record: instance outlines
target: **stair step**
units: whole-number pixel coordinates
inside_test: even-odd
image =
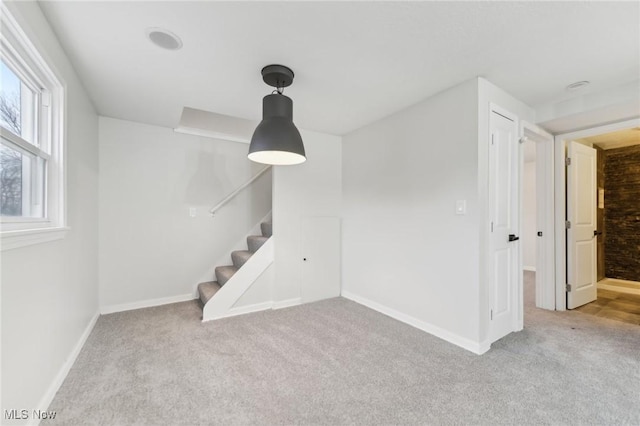
[[[220,286],[224,286],[224,285],[235,273],[239,269],[232,265],[225,266],[215,267],[215,274],[218,282]]]
[[[232,252],[231,256],[233,263],[234,266],[239,269],[240,268],[244,265],[252,255],[253,253],[249,251],[245,250],[239,250],[241,251],[236,251]]]
[[[268,222],[264,222],[262,223],[261,224],[261,231],[263,236],[266,237],[271,237],[272,235],[272,223]]]
[[[205,282],[198,284],[198,291],[201,302],[205,305],[208,301],[221,287],[216,280],[209,282]]]
[[[247,238],[247,242],[248,248],[250,252],[255,253],[268,239],[268,237],[260,236],[250,236],[248,237]]]

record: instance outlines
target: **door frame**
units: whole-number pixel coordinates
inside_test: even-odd
[[[536,143],[536,201],[537,231],[542,233],[542,237],[537,239],[536,250],[537,257],[536,274],[535,305],[539,308],[551,310],[555,310],[556,305],[555,300],[556,296],[555,289],[555,245],[554,198],[554,175],[553,171],[554,157],[554,136],[539,127],[525,121],[521,121],[521,144],[528,139]],[[520,193],[523,189],[524,150],[520,148]],[[523,222],[522,196],[520,205],[521,223]]]
[[[566,217],[566,170],[565,161],[567,145],[567,141],[587,137],[608,133],[640,126],[640,118],[634,118],[613,123],[576,131],[555,135],[555,156],[555,226],[557,231],[555,241],[555,268],[556,272],[555,283],[555,294],[556,310],[561,311],[566,311],[567,296],[566,294],[567,274],[567,254],[565,225]]]

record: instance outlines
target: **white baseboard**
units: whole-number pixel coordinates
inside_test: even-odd
[[[482,343],[481,341],[478,347],[478,352],[471,351],[479,355],[481,355],[490,350],[491,344],[489,341],[483,341]]]
[[[523,266],[523,270],[526,271],[536,272],[536,267],[534,266]]]
[[[229,317],[251,313],[256,312],[272,309],[273,304],[271,301],[249,305],[238,307],[234,307],[230,309],[224,317],[224,318]]]
[[[293,299],[288,299],[280,301],[274,301],[272,305],[272,309],[280,309],[294,306],[302,304],[301,303],[301,298],[291,298]]]
[[[193,300],[197,298],[193,293],[180,295],[146,300],[136,302],[121,304],[104,306],[100,308],[100,313],[103,315],[113,313],[126,311],[169,304]]]
[[[63,383],[76,360],[81,350],[92,331],[101,313],[96,312],[90,321],[66,360],[63,364],[53,381],[48,388],[38,404],[38,409],[42,411],[46,411],[53,400],[57,392]],[[40,422],[36,419],[32,419],[28,424],[32,425],[36,425]]]
[[[238,307],[234,307],[230,309],[227,313],[222,316],[218,318],[214,318],[214,320],[247,314],[271,309],[280,309],[295,306],[301,304],[301,298],[295,298],[293,299],[289,299],[277,302],[270,301],[249,305]]]
[[[441,328],[385,306],[355,294],[342,290],[342,297],[343,297],[365,306],[397,320],[412,326],[453,344],[476,354],[480,355],[488,351],[491,345],[486,342],[476,342],[450,332]]]

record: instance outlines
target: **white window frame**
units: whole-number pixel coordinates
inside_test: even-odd
[[[50,64],[42,56],[4,4],[0,4],[0,50],[3,59],[36,94],[36,118],[37,128],[34,128],[33,144],[2,128],[0,137],[24,151],[46,160],[46,167],[44,173],[44,217],[16,217],[4,216],[0,217],[1,251],[63,238],[69,228],[66,224],[65,175],[65,105],[66,86]]]

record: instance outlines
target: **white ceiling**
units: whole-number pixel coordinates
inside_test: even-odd
[[[265,64],[280,63],[290,67],[297,73],[293,86],[284,91],[294,99],[294,120],[299,127],[336,134],[349,132],[474,76],[485,77],[531,106],[566,99],[586,93],[567,93],[565,86],[578,80],[590,80],[592,84],[585,91],[602,91],[640,78],[640,2],[203,2],[174,2],[156,1],[134,2],[45,2],[40,4],[81,77],[100,114],[119,118],[175,128],[184,106],[254,120],[261,118],[261,98],[271,91],[261,80],[260,71]],[[165,51],[146,40],[145,28],[162,27],[178,34],[185,44],[181,51]]]

